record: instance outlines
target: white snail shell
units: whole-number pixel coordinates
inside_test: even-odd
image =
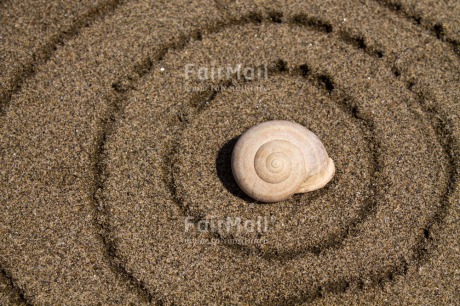
[[[323,187],[331,180],[335,172],[334,162],[329,157],[322,143],[315,134],[300,124],[288,121],[275,120],[261,123],[249,129],[239,138],[233,150],[232,157],[232,171],[235,179],[240,188],[251,197],[262,202],[275,202],[284,200],[296,193],[303,193],[315,190]]]

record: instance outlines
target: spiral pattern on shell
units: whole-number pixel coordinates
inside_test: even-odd
[[[262,123],[253,127],[241,136],[233,150],[232,159],[232,170],[236,181],[242,190],[254,199],[266,202],[277,202],[288,198],[295,193],[311,191],[322,187],[331,180],[335,171],[334,164],[328,155],[323,145],[316,135],[306,128],[299,124],[287,121],[277,120]]]

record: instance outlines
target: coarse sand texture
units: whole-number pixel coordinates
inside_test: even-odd
[[[0,0],[0,305],[459,305],[460,297],[460,1],[402,0],[213,1],[143,0]],[[241,191],[232,173],[232,152],[240,136],[251,127],[270,120],[288,120],[306,127],[318,137],[335,165],[335,175],[323,188],[271,203],[258,202]]]

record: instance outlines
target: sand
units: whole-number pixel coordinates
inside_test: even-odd
[[[0,1],[0,191],[0,305],[86,305],[309,304],[327,305],[366,304],[456,305],[460,295],[459,221],[460,61],[460,6],[457,1],[323,1],[96,1],[6,1]],[[268,205],[251,200],[238,188],[231,173],[230,156],[238,136],[256,123],[275,119],[295,121],[309,128],[322,140],[338,171],[326,188]],[[262,77],[245,80],[233,73],[220,79],[209,77],[212,69],[238,66],[263,70]],[[196,226],[228,218],[256,224],[252,230],[238,228],[205,230]],[[207,68],[208,78],[204,80],[198,69]]]

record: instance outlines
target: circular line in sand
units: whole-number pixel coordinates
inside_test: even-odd
[[[403,261],[403,265],[405,265],[404,261],[405,262],[403,259],[402,263]]]
[[[307,230],[299,230],[299,226],[295,226],[299,237],[306,235],[325,235],[322,239],[318,238],[316,242],[312,244],[306,242],[285,240],[281,231],[272,232],[268,238],[260,232],[253,233],[259,241],[262,237],[269,241],[275,237],[293,245],[287,249],[274,248],[274,243],[256,244],[247,246],[239,243],[227,243],[225,242],[246,238],[234,232],[228,233],[220,231],[213,231],[214,238],[221,240],[222,244],[245,253],[253,253],[267,259],[287,259],[310,253],[317,255],[330,248],[337,248],[353,229],[366,218],[377,205],[376,191],[373,190],[362,199],[362,207],[356,209],[355,215],[344,223],[327,225],[326,230],[316,233],[313,225]],[[192,216],[195,224],[203,222],[211,215],[215,220],[220,213],[224,215],[220,218],[232,216],[230,212],[219,199],[219,195],[208,196],[206,192],[201,192],[188,198],[184,197],[188,185],[192,185],[196,188],[206,188],[221,193],[219,186],[211,185],[202,186],[199,178],[203,176],[215,178],[214,168],[207,163],[194,166],[187,163],[180,162],[182,170],[174,175],[173,170],[176,163],[181,159],[179,155],[188,156],[205,154],[197,151],[208,147],[208,136],[196,137],[192,148],[176,153],[177,157],[175,161],[169,160],[169,164],[166,168],[173,179],[171,183],[173,196],[185,217]],[[326,76],[320,75],[305,75],[301,72],[305,69],[306,63],[287,70],[288,63],[281,60],[267,66],[277,67],[270,72],[268,80],[281,76],[294,79],[299,78],[303,82],[309,83],[329,100],[318,102],[326,108],[331,107],[330,102],[349,120],[356,121],[355,126],[357,132],[364,133],[355,137],[362,137],[366,147],[373,148],[368,159],[371,166],[361,165],[365,171],[369,171],[369,179],[368,188],[374,189],[376,185],[375,172],[381,167],[378,163],[375,143],[370,144],[375,138],[372,129],[372,123],[368,120],[357,116],[354,109],[344,101],[352,100],[344,94],[340,97],[330,96],[322,81]],[[187,118],[187,122],[175,135],[172,151],[179,152],[181,144],[181,139],[187,139],[195,135],[207,134],[199,128],[206,122],[214,122],[214,118],[219,112],[219,106],[215,107],[216,111],[207,115],[210,119],[196,120],[204,115],[209,108],[214,107],[213,102],[218,99],[221,92],[210,93],[213,91],[209,88],[209,99],[205,101],[207,108],[201,108]],[[230,157],[232,146],[229,145],[236,141],[236,136],[221,148],[214,142],[216,150],[220,148],[216,162],[217,175],[224,186],[233,196],[246,203],[237,202],[236,207],[249,203],[249,207],[256,202],[244,194],[235,183],[230,168],[229,160],[223,160],[224,156]],[[331,196],[324,192],[311,193],[307,195],[298,195],[287,201],[275,204],[281,209],[291,211],[293,215],[288,222],[294,222],[305,214],[298,210],[303,206],[310,206],[320,197],[327,198]],[[239,130],[242,123],[237,121],[237,113],[230,114],[226,111],[225,118],[231,118],[229,125]],[[325,225],[337,213],[332,209],[328,209],[318,214],[330,213],[330,218],[323,217]],[[340,172],[335,179],[335,183],[324,190],[336,189],[340,184]],[[258,219],[259,215],[243,214],[249,220]],[[210,161],[212,165],[214,157],[211,152],[206,152],[210,155],[203,162]],[[255,85],[256,81],[250,81],[242,83],[249,87]],[[210,206],[200,208],[201,203],[215,203]],[[279,97],[287,107],[290,102],[285,98]],[[217,87],[222,88],[224,82],[229,87],[228,81],[218,83]],[[338,231],[329,233],[327,228],[338,229]],[[238,86],[238,81],[232,79],[233,86]],[[267,207],[274,204],[255,204]],[[255,96],[247,99],[258,99],[259,94]],[[333,203],[338,199],[331,199],[328,203]],[[249,102],[247,108],[253,107]],[[176,191],[179,186],[182,192]],[[211,130],[217,127],[205,128]],[[227,103],[221,102],[220,106]],[[227,204],[232,202],[230,198]],[[224,147],[226,152],[221,151]],[[279,62],[285,63],[281,66]],[[184,176],[186,181],[182,182]],[[341,165],[346,166],[342,161]],[[316,111],[312,109],[310,113]]]

